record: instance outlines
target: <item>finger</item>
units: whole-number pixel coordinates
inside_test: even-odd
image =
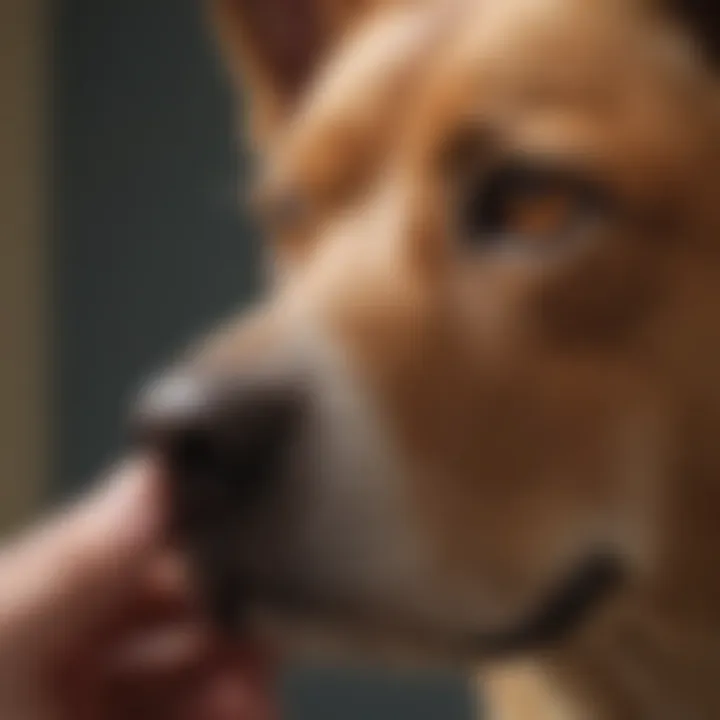
[[[111,647],[124,638],[145,634],[151,629],[175,623],[199,622],[202,614],[199,604],[183,559],[179,554],[171,550],[167,550],[148,563],[147,568],[139,580],[137,592],[114,618],[106,618],[105,622],[87,637],[87,642],[97,649]]]
[[[119,682],[148,681],[153,682],[160,677],[174,675],[209,662],[217,653],[217,644],[215,638],[203,627],[197,624],[187,624],[158,628],[129,639],[111,652],[105,661],[107,676]]]
[[[187,607],[194,607],[198,603],[186,560],[177,552],[170,549],[159,555],[148,565],[146,574],[142,581],[143,587],[143,595],[149,602],[170,603],[182,604]]]
[[[186,704],[186,714],[182,716],[182,720],[274,720],[279,717],[277,702],[276,674],[272,666],[266,663],[266,659],[257,649],[247,647],[235,651],[227,650],[218,657],[207,672],[191,703]]]
[[[127,720],[146,717],[161,720],[274,720],[279,716],[274,702],[274,687],[252,685],[245,677],[228,674],[225,669],[206,666],[193,672],[169,676],[151,683],[136,683],[120,685],[109,689],[99,706],[112,710],[111,717],[115,720]]]
[[[191,627],[186,634],[180,627],[171,632],[161,633],[144,639],[125,650],[115,662],[106,680],[109,702],[118,709],[123,709],[123,717],[137,717],[141,707],[145,713],[151,708],[153,717],[166,716],[178,720],[269,720],[276,717],[273,700],[274,690],[274,671],[257,649],[249,647],[227,648],[210,635],[196,635]]]
[[[75,709],[82,707],[91,708],[81,717],[90,720],[97,717],[128,718],[176,718],[180,709],[196,696],[202,683],[217,655],[212,639],[197,626],[189,624],[158,627],[130,638],[105,656],[91,650],[84,654],[73,656],[73,661],[53,670],[49,692],[58,699],[58,705]]]
[[[0,576],[4,577],[0,591],[0,637],[14,636],[21,641],[41,644],[61,642],[64,637],[76,635],[79,631],[118,607],[134,594],[150,559],[162,542],[167,522],[161,467],[148,459],[139,459],[115,471],[102,487],[86,499],[0,553]]]
[[[190,717],[194,720],[273,720],[279,717],[276,700],[276,693],[273,687],[250,682],[245,677],[231,670],[223,669],[208,677],[206,686],[198,695],[196,706],[191,708]]]
[[[230,644],[204,623],[196,619],[181,623],[170,623],[146,629],[127,638],[109,651],[102,660],[105,676],[120,682],[144,681],[151,682],[158,678],[175,674],[201,666],[210,665],[229,668],[255,683],[263,683],[272,675],[274,664],[267,653],[252,645]]]

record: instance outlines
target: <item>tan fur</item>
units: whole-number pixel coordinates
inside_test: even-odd
[[[597,541],[619,546],[634,570],[621,595],[570,640],[521,665],[488,669],[487,689],[499,720],[720,718],[720,386],[717,379],[720,360],[720,119],[716,76],[672,18],[649,2],[602,0],[483,0],[365,3],[346,14],[340,2],[320,12],[318,36],[307,50],[317,54],[304,73],[284,84],[266,58],[274,52],[243,12],[243,2],[217,2],[224,42],[236,59],[238,37],[245,38],[256,117],[255,129],[264,162],[256,201],[272,223],[289,194],[301,208],[277,227],[273,244],[282,279],[266,313],[275,320],[268,335],[281,335],[286,312],[313,318],[343,350],[388,428],[412,484],[410,509],[432,550],[437,582],[473,599],[475,577],[482,576],[500,621],[522,614],[542,597],[574,555]],[[515,153],[580,164],[589,175],[611,186],[629,211],[626,220],[601,231],[598,243],[551,264],[472,252],[452,228],[453,185],[444,179],[454,148],[470,131],[477,164]],[[205,351],[206,361],[229,368],[254,342],[243,324]]]

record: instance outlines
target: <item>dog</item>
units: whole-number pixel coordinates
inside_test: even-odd
[[[239,133],[253,145],[257,169],[251,202],[268,233],[269,290],[253,309],[211,333],[147,388],[136,411],[137,432],[171,464],[177,521],[214,616],[229,629],[265,636],[295,652],[366,652],[476,667],[491,710],[500,719],[720,718],[720,320],[720,122],[718,9],[697,0],[214,0],[210,13],[232,84],[251,110],[238,113]]]

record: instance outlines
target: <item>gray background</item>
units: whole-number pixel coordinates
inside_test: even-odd
[[[56,497],[74,492],[123,445],[122,412],[141,378],[214,320],[244,304],[257,289],[257,251],[251,226],[237,210],[235,187],[242,170],[231,142],[229,98],[201,25],[199,0],[66,0],[58,2],[55,68],[55,201],[54,285],[57,338],[56,393],[58,470],[54,485]],[[387,720],[464,720],[471,716],[469,695],[462,677],[391,677],[378,672],[347,672],[331,669],[298,669],[288,673],[285,685],[286,717],[299,719]]]

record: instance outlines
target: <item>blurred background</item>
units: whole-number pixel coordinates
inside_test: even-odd
[[[125,407],[144,375],[163,364],[192,337],[250,300],[259,287],[257,236],[236,200],[244,175],[244,160],[234,147],[231,102],[203,26],[200,0],[4,0],[0,1],[0,339],[0,530],[10,531],[56,501],[76,493],[123,447]],[[286,718],[302,720],[465,720],[473,716],[472,699],[465,677],[389,676],[380,671],[352,672],[336,668],[291,668],[284,688]]]

